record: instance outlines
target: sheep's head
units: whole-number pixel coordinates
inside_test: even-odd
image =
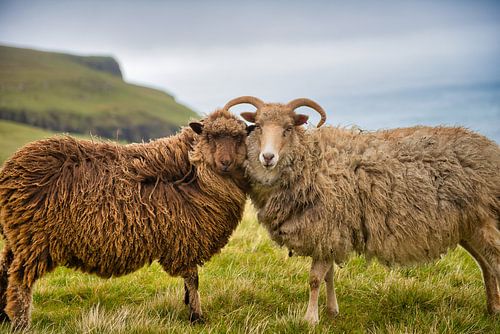
[[[226,110],[218,110],[208,115],[202,122],[191,122],[189,125],[193,131],[199,135],[194,153],[191,160],[202,160],[220,174],[230,174],[236,170],[241,169],[246,156],[246,146],[245,141],[247,134],[246,124]]]
[[[264,169],[269,171],[275,168],[287,153],[293,145],[300,145],[299,139],[300,135],[304,130],[301,125],[305,124],[308,119],[307,115],[296,113],[295,109],[302,106],[308,106],[315,110],[322,116],[317,126],[321,126],[326,121],[326,115],[324,111],[318,104],[311,100],[303,98],[293,100],[287,104],[270,103],[266,103],[254,97],[248,96],[244,96],[232,100],[227,103],[224,109],[228,109],[235,105],[243,103],[251,104],[258,109],[254,112],[247,112],[241,113],[242,118],[253,124],[249,126],[249,130],[252,130],[248,138],[248,148],[249,160],[257,158]]]

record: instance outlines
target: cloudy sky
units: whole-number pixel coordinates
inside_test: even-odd
[[[126,80],[167,90],[182,102],[203,113],[223,105],[228,99],[241,95],[256,95],[265,100],[283,102],[303,96],[315,99],[328,110],[330,124],[356,124],[370,129],[418,124],[463,124],[500,141],[500,13],[500,2],[494,1],[192,1],[0,1],[0,44],[5,44],[83,54],[103,54],[115,56],[121,64]]]

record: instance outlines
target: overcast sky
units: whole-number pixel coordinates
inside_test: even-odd
[[[313,98],[325,106],[330,116],[330,122],[335,124],[335,118],[349,123],[349,107],[359,100],[371,101],[373,97],[388,96],[387,101],[414,91],[481,85],[496,85],[497,89],[500,82],[500,1],[199,1],[0,1],[0,43],[82,54],[103,54],[116,56],[127,80],[168,90],[181,101],[201,112],[209,112],[237,95],[256,95],[265,100],[285,102],[300,96]],[[364,123],[358,114],[371,103],[357,107],[352,123]],[[498,105],[491,117],[500,122],[500,106]],[[444,110],[444,107],[429,106],[428,111]],[[374,106],[372,118],[381,120]]]

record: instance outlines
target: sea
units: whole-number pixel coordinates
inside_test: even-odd
[[[499,144],[500,144],[500,81],[492,83],[469,85],[445,86],[397,91],[380,94],[349,95],[330,96],[321,98],[322,104],[327,112],[329,124],[349,127],[356,126],[364,130],[375,130],[420,125],[441,126],[462,126],[482,134]],[[317,120],[315,115],[311,120],[314,125]]]

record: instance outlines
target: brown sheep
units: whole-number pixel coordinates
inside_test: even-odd
[[[147,143],[125,145],[79,140],[69,137],[56,137],[31,143],[22,148],[7,161],[0,172],[0,191],[1,227],[5,242],[0,262],[0,309],[2,318],[12,320],[12,328],[21,329],[29,326],[32,289],[36,280],[61,265],[105,277],[125,275],[157,260],[170,275],[184,277],[186,292],[185,301],[190,307],[190,319],[196,322],[202,315],[199,298],[197,266],[201,266],[225,245],[241,218],[246,198],[242,166],[246,154],[245,139],[247,126],[224,109],[211,114],[200,123],[194,122],[175,136],[160,139]]]
[[[307,121],[308,116],[295,113],[294,109],[301,106],[310,106],[322,115],[321,124],[325,121],[325,113],[319,105],[308,99],[298,99],[286,104],[266,104],[254,97],[243,97],[229,101],[225,108],[241,103],[251,103],[257,108],[256,112],[242,113],[242,117],[255,124],[255,130],[247,137],[247,172],[251,185],[250,196],[258,211],[258,218],[278,244],[285,245],[296,254],[313,257],[310,281],[311,294],[305,319],[312,323],[318,322],[318,296],[320,283],[324,278],[327,288],[327,310],[332,315],[339,313],[333,282],[333,261],[343,262],[351,252],[358,252],[387,264],[411,264],[435,259],[460,244],[475,258],[482,270],[486,290],[488,309],[492,314],[500,312],[500,164],[500,150],[498,145],[482,136],[462,128],[436,127],[417,127],[371,132],[332,127],[305,130],[301,125]]]

